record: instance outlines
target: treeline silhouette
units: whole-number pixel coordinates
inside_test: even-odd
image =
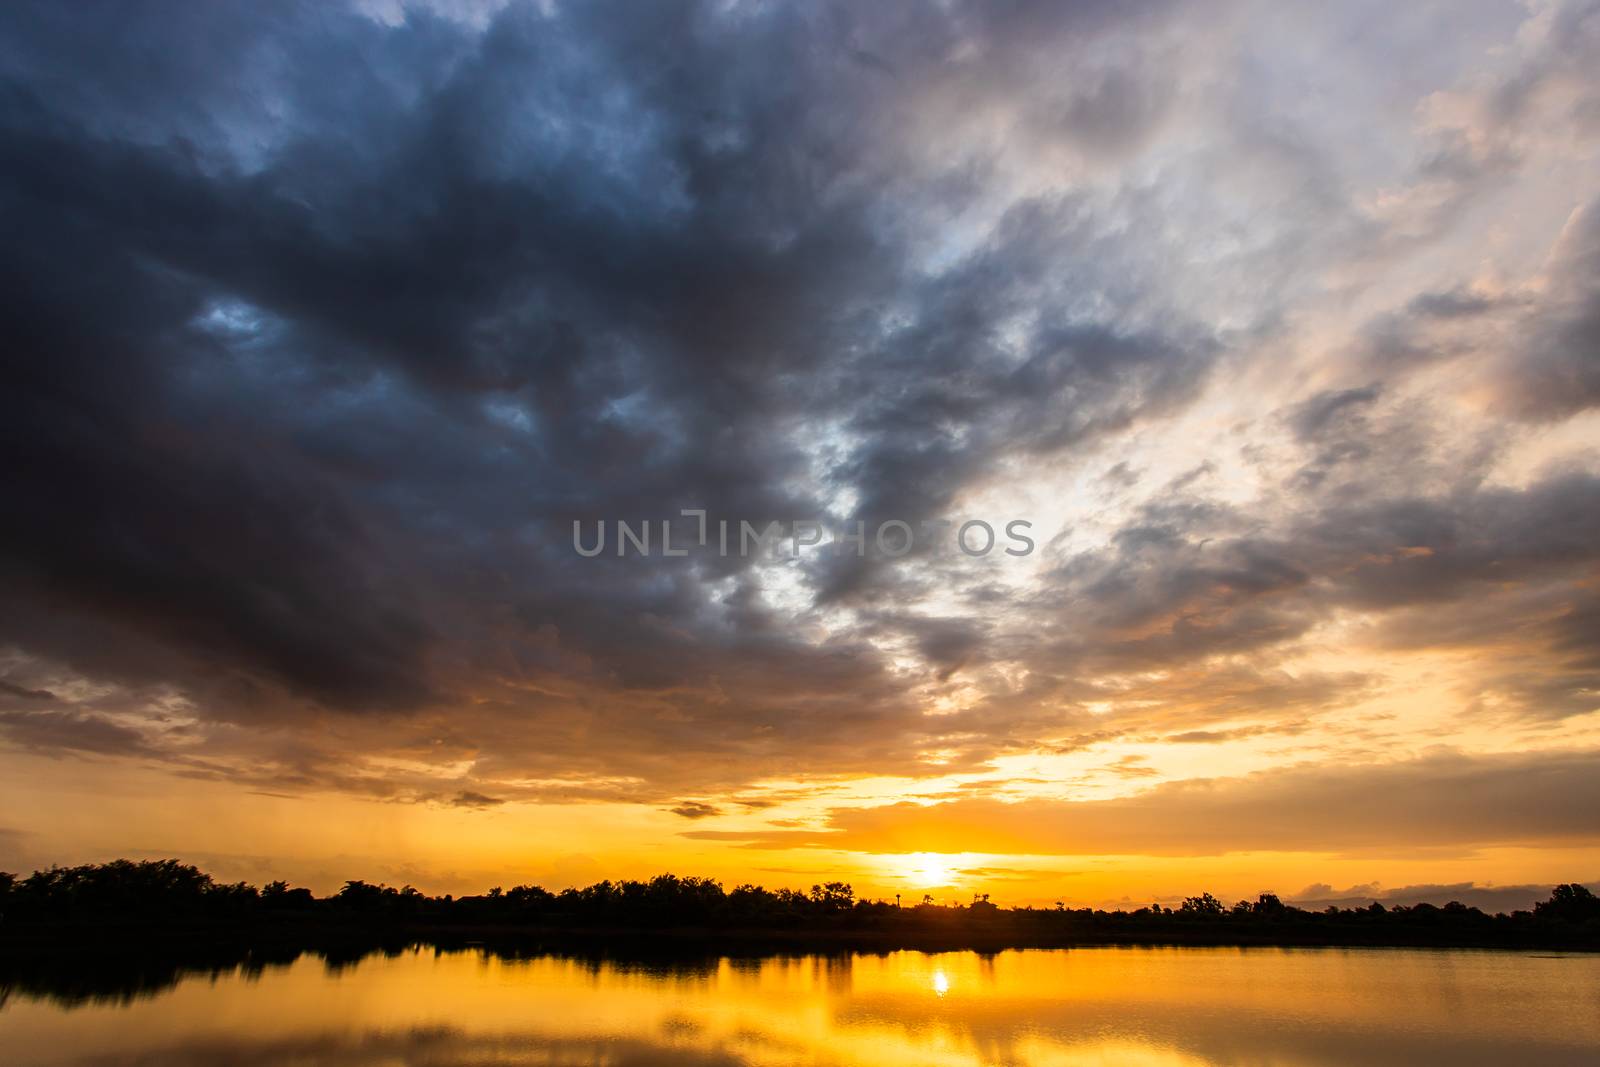
[[[1229,905],[1209,892],[1185,899],[1177,908],[1156,904],[1130,911],[996,906],[984,894],[965,904],[858,899],[847,882],[826,882],[801,891],[743,884],[729,890],[713,879],[664,874],[646,881],[610,881],[554,892],[528,885],[458,897],[353,880],[326,898],[278,880],[263,886],[222,882],[179,860],[117,862],[42,870],[23,878],[0,872],[0,943],[135,930],[233,931],[245,936],[325,930],[423,936],[477,931],[599,937],[659,933],[712,940],[772,938],[789,943],[811,939],[942,946],[1047,945],[1116,942],[1335,944],[1543,945],[1600,949],[1600,900],[1581,884],[1562,884],[1531,910],[1492,915],[1459,903],[1304,910],[1267,893]]]

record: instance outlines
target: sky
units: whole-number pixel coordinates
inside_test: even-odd
[[[843,878],[867,896],[1135,906],[1199,892],[1314,900],[1433,898],[1522,907],[1556,882],[1600,879],[1600,80],[1600,2],[813,3],[185,3],[145,1],[0,8],[0,266],[7,291],[0,385],[0,869],[176,855],[229,880],[285,878],[327,893],[349,877],[455,893],[677,872],[780,887]],[[721,551],[718,523],[780,524],[780,544]],[[654,528],[653,552],[620,540],[617,522]]]

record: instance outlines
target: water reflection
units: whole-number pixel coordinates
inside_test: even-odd
[[[1289,1065],[1600,1063],[1600,957],[1457,951],[1096,948],[1058,951],[676,959],[635,959],[392,946],[377,952],[175,962],[47,960],[1,972],[0,1046],[8,1063],[47,1065],[136,1064],[216,1065],[293,1064],[332,1067],[402,1064],[747,1065],[806,1063],[937,1066],[1078,1064],[1193,1065],[1251,1062]]]

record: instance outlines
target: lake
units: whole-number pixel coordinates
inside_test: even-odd
[[[261,968],[225,967],[114,990],[69,982],[9,984],[0,1013],[0,1061],[14,1065],[144,1064],[333,1067],[466,1064],[721,1067],[794,1063],[921,1067],[1100,1065],[1127,1067],[1360,1065],[1600,1064],[1600,956],[1463,950],[1136,948],[792,956],[663,964],[622,963],[557,956],[508,958],[480,949],[441,951],[428,946],[340,963],[309,955]]]

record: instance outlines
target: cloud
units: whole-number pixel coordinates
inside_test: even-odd
[[[133,756],[150,754],[151,750],[144,737],[139,731],[98,716],[67,711],[35,711],[31,712],[0,712],[0,736],[24,748],[55,753],[65,752]]]
[[[47,703],[55,700],[55,695],[47,690],[41,689],[32,689],[0,680],[0,695],[13,698],[26,703]]]
[[[484,809],[504,804],[505,800],[465,789],[449,799],[448,803],[453,806],[474,809]]]
[[[1574,212],[1552,251],[1546,292],[1521,326],[1529,340],[1499,361],[1493,382],[1501,394],[1499,403],[1518,417],[1543,420],[1564,418],[1600,404],[1600,280],[1600,200],[1592,200]]]
[[[1587,751],[1492,756],[1438,755],[1386,764],[1298,766],[1238,777],[1167,782],[1133,796],[1099,800],[1033,799],[1011,802],[979,797],[926,805],[909,803],[832,810],[826,830],[690,832],[686,836],[772,848],[800,846],[890,853],[971,851],[1028,855],[1117,855],[1204,856],[1240,852],[1352,852],[1422,846],[1466,849],[1512,844],[1552,846],[1593,845],[1600,837],[1591,813],[1600,797],[1600,755]]]
[[[1552,886],[1540,884],[1516,885],[1481,885],[1471,881],[1451,884],[1424,884],[1385,888],[1373,883],[1337,890],[1327,884],[1315,884],[1289,896],[1287,902],[1309,910],[1319,910],[1332,906],[1344,908],[1365,907],[1376,901],[1387,906],[1409,906],[1426,902],[1437,906],[1456,901],[1492,914],[1532,909],[1534,904],[1549,898]]]
[[[696,801],[687,801],[669,809],[672,813],[691,820],[696,820],[722,814],[721,809],[714,805]]]
[[[131,36],[207,42],[205,48],[162,47],[156,70],[101,63],[106,26],[76,27],[46,10],[13,10],[5,125],[10,164],[3,195],[20,221],[4,269],[30,295],[15,310],[4,444],[23,473],[4,503],[9,639],[55,670],[125,687],[176,685],[202,718],[271,727],[333,712],[394,718],[402,735],[438,731],[437,716],[470,700],[478,710],[452,730],[505,766],[589,758],[596,768],[660,778],[662,750],[737,748],[753,770],[768,751],[905,768],[916,764],[920,729],[879,645],[846,632],[819,643],[787,628],[761,569],[745,561],[582,561],[564,549],[572,518],[671,515],[690,503],[737,517],[821,515],[845,491],[863,516],[914,521],[938,513],[1005,455],[1057,453],[1175,409],[1191,397],[1220,349],[1209,331],[1172,308],[1123,322],[1062,307],[1017,331],[1018,314],[1116,268],[1055,257],[1060,241],[1100,242],[1119,224],[1057,197],[1021,197],[948,266],[930,268],[919,234],[924,219],[965,208],[956,168],[906,166],[924,146],[887,135],[917,95],[854,57],[871,53],[902,82],[937,88],[941,54],[979,39],[985,70],[1050,56],[1049,43],[1128,31],[1116,14],[1029,22],[990,11],[975,25],[932,11],[861,20],[851,53],[820,46],[831,30],[797,11],[735,16],[690,7],[640,14],[515,5],[476,27],[420,14],[389,24],[347,14],[208,12],[130,25]],[[1100,69],[1067,101],[1060,132],[1088,155],[1136,150],[1116,129],[1159,121],[1173,72],[1143,65]],[[874,562],[806,577],[814,603],[858,601],[902,584],[901,569]],[[947,677],[982,649],[974,626],[955,620],[919,638],[930,669]],[[613,739],[604,754],[570,740],[578,719]],[[606,100],[587,134],[552,119]],[[815,443],[833,434],[854,443],[820,466]],[[949,81],[952,108],[983,106],[984,95]],[[331,40],[371,58],[327,66]],[[55,71],[81,71],[68,93],[50,91]],[[821,181],[800,180],[792,161],[816,163]]]
[[[1375,385],[1366,387],[1324,391],[1299,404],[1291,419],[1291,425],[1295,433],[1302,439],[1315,439],[1335,420],[1360,407],[1370,404],[1378,398],[1380,391]]]
[[[1115,738],[1226,744],[1268,734],[1323,745],[1351,728],[1330,717],[1393,691],[1383,655],[1482,653],[1456,671],[1449,711],[1543,731],[1595,710],[1590,579],[1600,502],[1592,455],[1527,435],[1581,419],[1594,406],[1595,212],[1558,183],[1592,147],[1592,8],[1543,6],[1518,30],[1480,11],[1366,57],[1336,47],[1357,16],[1331,10],[1319,35],[1233,5],[880,4],[839,9],[600,3],[449,12],[215,6],[83,21],[48,5],[10,5],[0,19],[0,200],[14,224],[0,259],[9,290],[0,437],[13,476],[0,500],[0,728],[15,748],[138,758],[253,788],[465,804],[579,799],[732,811],[753,781],[984,773],[1008,755],[1064,756]],[[1004,567],[929,552],[799,559],[577,557],[571,522],[662,520],[693,507],[750,522],[1036,516],[1037,554]],[[1505,241],[1474,229],[1486,215],[1524,220]],[[1308,93],[1298,71],[1360,92]],[[1119,762],[1119,776],[1152,779],[1155,763]],[[1368,659],[1329,665],[1351,641]]]
[[[1290,723],[1250,726],[1219,730],[1193,730],[1169,735],[1162,738],[1164,742],[1183,744],[1217,744],[1240,739],[1277,734],[1294,735],[1305,731],[1307,724],[1303,722],[1290,722]]]

